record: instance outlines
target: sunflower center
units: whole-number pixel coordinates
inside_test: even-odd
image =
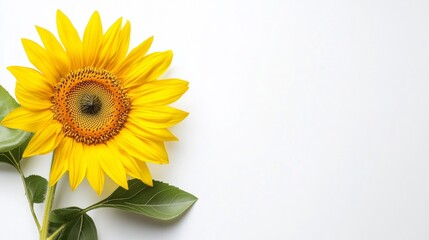
[[[119,133],[127,119],[128,113],[130,109],[130,102],[125,90],[117,79],[116,76],[107,71],[93,68],[84,68],[68,73],[55,87],[55,93],[52,99],[53,105],[54,118],[63,124],[63,130],[66,136],[74,138],[76,141],[84,143],[88,145],[102,143],[107,141]]]
[[[85,94],[81,97],[80,102],[80,108],[81,112],[85,114],[94,115],[98,113],[101,109],[102,105],[102,103],[100,99],[97,95]]]

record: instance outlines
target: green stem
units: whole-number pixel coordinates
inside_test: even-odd
[[[64,229],[67,224],[63,224],[60,228],[58,228],[55,232],[51,234],[52,235],[48,237],[47,240],[51,240],[55,239],[56,236]]]
[[[44,240],[48,239],[48,234],[49,218],[51,210],[56,188],[56,184],[52,186],[50,186],[49,185],[48,190],[47,192],[45,208],[44,212],[44,216],[42,226],[42,228],[40,232],[40,240]]]
[[[23,184],[24,184],[25,194],[28,201],[31,212],[34,220],[39,232],[40,232],[41,228],[40,224],[36,215],[34,211],[33,203],[31,201],[29,197],[29,194],[24,174],[19,163],[16,166],[17,169],[21,177]]]
[[[83,213],[85,213],[92,210],[97,208],[101,206],[100,205],[104,202],[102,201],[99,202],[94,204],[86,208],[81,210],[80,212]]]

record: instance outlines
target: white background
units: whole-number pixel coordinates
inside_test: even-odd
[[[155,179],[166,181],[198,196],[200,200],[180,220],[168,223],[152,221],[144,217],[115,210],[96,210],[90,214],[96,222],[100,239],[171,239],[178,240],[201,239],[286,239],[295,240],[390,239],[429,239],[429,94],[429,1],[359,0],[354,1],[332,0],[210,1],[82,1],[2,1],[0,6],[0,83],[13,94],[15,81],[5,68],[11,65],[30,66],[20,42],[21,36],[39,41],[34,25],[40,25],[55,32],[55,9],[62,9],[82,33],[87,21],[94,10],[99,9],[105,28],[120,16],[131,21],[133,47],[151,35],[155,36],[152,51],[172,49],[176,55],[166,77],[179,77],[190,81],[190,90],[174,105],[191,113],[185,121],[172,129],[181,141],[167,144],[172,164],[165,166],[150,166]],[[0,239],[36,239],[37,233],[29,211],[19,177],[10,166],[2,164],[0,168]],[[100,199],[85,182],[72,193],[66,177],[60,181],[55,207],[77,206],[84,207]],[[24,172],[48,176],[50,155],[24,159]],[[102,197],[114,189],[114,184],[108,183]],[[38,205],[35,209],[40,216],[43,208]]]

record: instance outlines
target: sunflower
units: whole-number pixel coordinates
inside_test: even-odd
[[[86,177],[92,187],[99,195],[102,191],[106,174],[119,185],[127,189],[127,175],[139,179],[148,185],[152,186],[152,178],[146,163],[166,164],[168,160],[164,142],[178,140],[167,128],[172,126],[183,120],[188,113],[166,105],[178,100],[188,89],[188,82],[178,79],[158,79],[170,65],[172,58],[172,51],[157,52],[146,55],[153,38],[147,39],[128,53],[130,38],[130,24],[128,20],[123,26],[121,17],[104,33],[98,11],[94,12],[85,29],[82,40],[68,17],[58,10],[56,16],[57,28],[60,41],[49,31],[43,28],[35,26],[44,46],[24,38],[22,43],[29,60],[37,69],[18,66],[12,66],[7,69],[16,77],[16,97],[21,106],[10,113],[1,123],[5,126],[35,133],[24,153],[24,157],[48,153],[54,150],[49,183],[53,186],[68,171],[71,188],[75,189]]]

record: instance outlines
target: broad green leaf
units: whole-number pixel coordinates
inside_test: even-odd
[[[16,129],[10,129],[1,125],[0,126],[0,153],[8,152],[14,149],[22,144],[29,138],[31,134],[27,132]],[[1,85],[0,87],[0,121],[2,121],[6,115],[14,109],[20,106],[9,94]]]
[[[0,152],[0,162],[6,163],[10,164],[16,168],[18,168],[19,161],[23,158],[22,157],[23,153],[29,142],[31,138],[31,134],[29,139],[28,137],[22,144],[15,148],[11,150],[4,152]],[[1,125],[0,127],[1,129]]]
[[[51,222],[49,228],[50,235],[65,224],[64,228],[61,232],[55,239],[58,240],[97,240],[97,232],[95,224],[93,220],[85,213],[80,208],[76,207],[68,207],[70,208],[58,209],[51,212],[50,217]]]
[[[69,207],[67,208],[56,209],[52,211],[51,210],[50,217],[51,218],[49,218],[52,223],[56,223],[61,224],[69,222],[77,217],[83,213],[81,208],[75,207]]]
[[[56,239],[59,240],[98,240],[96,227],[94,221],[86,214],[84,214],[79,216],[76,220],[69,223],[67,225],[65,228]]]
[[[126,190],[120,187],[116,190],[107,198],[94,206],[97,208],[104,207],[115,208],[124,210],[144,215],[153,218],[161,220],[170,220],[179,216],[196,202],[197,198],[191,194],[181,190],[173,186],[154,180],[153,187],[147,186],[138,179],[128,180],[129,190]]]
[[[47,189],[47,184],[48,184],[47,180],[40,176],[36,175],[31,175],[25,178],[25,182],[29,196],[28,196],[32,204],[37,203],[42,203],[45,199],[45,197]]]

